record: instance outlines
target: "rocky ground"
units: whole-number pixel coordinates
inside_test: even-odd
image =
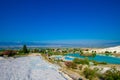
[[[15,59],[13,58],[6,59],[2,58],[0,58],[0,80],[67,80],[60,72],[59,74],[58,68],[60,67],[51,64],[43,60],[42,57],[38,56],[29,56],[27,57],[20,57]]]

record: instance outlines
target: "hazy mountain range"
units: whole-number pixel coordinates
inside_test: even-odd
[[[0,42],[0,48],[13,47],[11,48],[16,47],[22,47],[24,44],[28,46],[29,47],[108,47],[119,46],[120,45],[120,41],[84,41],[80,40],[82,41],[50,41],[42,42],[38,41],[28,42],[21,42],[23,41],[19,42]]]

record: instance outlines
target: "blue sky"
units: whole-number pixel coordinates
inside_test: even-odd
[[[120,31],[120,0],[0,0],[0,41],[60,41],[82,40],[115,40],[120,41],[120,35],[119,37]]]

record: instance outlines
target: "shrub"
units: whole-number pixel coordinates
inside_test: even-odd
[[[112,68],[112,69],[106,71],[104,74],[103,78],[106,80],[120,80],[120,71],[116,70],[116,68]]]
[[[104,62],[97,62],[100,64],[106,65],[108,63]]]
[[[1,54],[4,55],[12,56],[18,53],[15,52],[17,51],[10,50],[6,50],[8,51],[5,51]]]
[[[93,58],[96,57],[96,53],[92,53],[92,56]]]
[[[86,67],[83,72],[84,75],[87,79],[92,80],[93,80],[93,77],[94,79],[97,75],[97,71],[93,69],[88,68]]]
[[[34,53],[39,53],[39,49],[36,49],[36,48],[31,51]]]
[[[23,53],[23,50],[19,50],[18,53],[21,54]]]
[[[80,50],[80,55],[84,54],[82,50]]]
[[[73,61],[74,63],[79,64],[81,63],[81,59],[77,58],[76,57]]]
[[[83,59],[77,58],[76,57],[73,61],[74,63],[79,64],[89,64],[89,62],[88,58]]]
[[[83,66],[81,65],[79,65],[79,69],[82,70]]]
[[[117,53],[117,51],[113,51],[113,53]]]
[[[68,68],[76,69],[77,67],[77,65],[76,64],[72,62],[66,61],[65,64]]]
[[[0,52],[0,56],[3,56],[3,54],[4,53]]]
[[[105,53],[111,53],[109,51],[105,51]]]
[[[95,65],[101,64],[102,65],[106,65],[108,63],[104,62],[99,62],[92,60],[92,61],[94,64]]]

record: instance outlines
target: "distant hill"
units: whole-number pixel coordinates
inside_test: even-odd
[[[69,42],[65,41],[67,42],[0,42],[0,48],[11,47],[21,47],[25,44],[29,47],[81,47],[96,48],[104,48],[118,46],[120,45],[120,41],[113,42],[109,42],[105,41],[106,42],[102,42],[98,41],[100,42],[90,41],[91,42],[87,41],[77,41]]]

